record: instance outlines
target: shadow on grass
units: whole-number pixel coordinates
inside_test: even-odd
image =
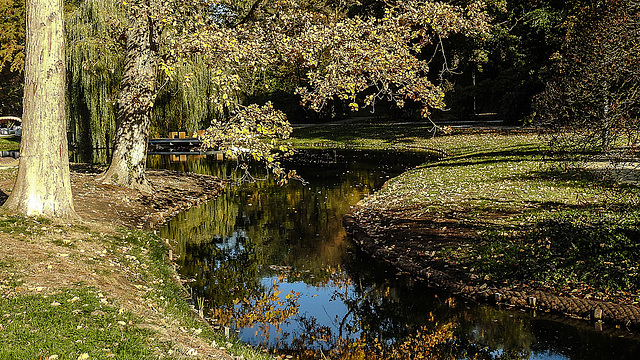
[[[525,157],[529,158],[534,157],[539,157],[540,153],[539,149],[533,147],[525,146],[513,146],[511,149],[507,148],[496,151],[489,151],[479,152],[467,155],[461,156],[463,158],[467,158],[471,159],[476,158],[490,158],[499,157],[514,158]],[[521,159],[524,160],[531,160],[529,159]]]
[[[474,267],[494,280],[511,282],[530,281],[557,288],[568,287],[575,291],[580,291],[580,287],[587,286],[602,290],[611,290],[636,291],[640,289],[640,276],[636,265],[640,263],[640,230],[638,226],[639,214],[612,214],[605,218],[595,209],[590,212],[566,212],[507,232],[496,229],[484,236],[482,241],[463,262],[465,266]]]
[[[625,182],[620,179],[604,176],[603,174],[583,169],[570,169],[565,171],[554,168],[550,168],[537,171],[530,172],[519,177],[520,180],[527,181],[562,181],[564,185],[574,188],[590,189],[594,196],[600,197],[605,200],[607,206],[625,206],[625,203],[635,205],[640,195],[640,190],[637,185],[637,182]],[[640,176],[640,171],[634,176]]]
[[[478,152],[466,155],[454,156],[450,158],[446,158],[439,162],[424,164],[418,168],[452,167],[459,167],[515,162],[523,162],[540,161],[537,157],[540,154],[537,148],[525,146],[514,146],[513,149],[508,149],[497,151],[488,151]]]
[[[408,125],[365,125],[343,124],[339,126],[328,125],[320,127],[312,127],[295,129],[292,137],[312,139],[316,138],[330,140],[338,142],[346,142],[367,139],[376,139],[391,142],[401,141],[408,142],[405,138],[410,137],[432,137],[431,124],[419,123]]]
[[[546,181],[562,181],[575,182],[577,181],[582,184],[592,184],[596,182],[598,186],[611,186],[614,184],[608,181],[603,181],[601,177],[589,171],[578,169],[567,170],[565,171],[551,167],[549,168],[530,172],[519,177],[520,179],[530,181],[537,181],[541,180]]]

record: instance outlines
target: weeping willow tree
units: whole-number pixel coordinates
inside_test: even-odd
[[[73,147],[79,161],[106,163],[111,156],[116,132],[117,98],[121,90],[125,59],[126,31],[130,20],[121,0],[75,0],[67,3],[66,20],[67,48],[67,121],[72,138]],[[153,111],[150,132],[154,136],[166,136],[169,131],[194,131],[208,126],[211,120],[220,116],[210,101],[219,89],[211,69],[195,58],[185,60],[171,74],[160,71],[158,92]],[[166,53],[161,41],[160,54]]]
[[[151,136],[166,136],[169,131],[184,131],[191,132],[201,129],[210,125],[213,119],[219,119],[224,115],[217,111],[215,106],[210,99],[218,94],[220,90],[216,83],[216,76],[207,65],[195,58],[175,69],[175,73],[171,76],[161,72],[159,80],[161,88],[155,102],[151,125]]]
[[[89,0],[69,2],[67,6],[66,32],[67,36],[67,119],[74,150],[79,160],[91,162],[106,162],[114,135],[116,110],[115,99],[118,93],[123,71],[123,62],[124,58],[121,44],[118,36],[121,28],[126,25],[126,18],[117,1],[103,1]]]

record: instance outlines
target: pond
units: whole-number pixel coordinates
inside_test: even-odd
[[[428,287],[360,253],[347,237],[341,219],[359,200],[371,193],[391,177],[426,160],[425,155],[413,153],[371,153],[329,150],[303,153],[297,161],[285,165],[297,170],[308,183],[293,182],[282,188],[270,180],[240,185],[231,184],[219,198],[178,215],[160,230],[159,236],[177,240],[181,275],[189,281],[194,305],[215,323],[231,327],[244,342],[306,359],[328,358],[409,359],[430,352],[442,358],[481,359],[640,359],[640,337],[623,329],[610,328],[598,329],[588,322],[561,320],[545,315],[479,305]],[[233,163],[222,163],[206,157],[169,157],[151,156],[150,166],[217,175],[225,178],[234,173]]]

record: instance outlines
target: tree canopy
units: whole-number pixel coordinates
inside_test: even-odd
[[[552,129],[550,142],[554,150],[564,155],[607,152],[621,145],[629,146],[628,150],[633,151],[640,135],[640,125],[638,121],[640,109],[640,4],[636,1],[602,0],[598,1],[576,1],[565,21],[566,34],[560,49],[553,54],[553,64],[550,70],[546,90],[537,97],[537,118],[539,123]]]
[[[330,102],[344,102],[354,111],[374,107],[381,100],[392,103],[401,108],[408,102],[420,103],[422,116],[428,117],[432,109],[444,107],[444,90],[440,85],[441,76],[433,75],[429,65],[437,53],[446,58],[443,40],[455,32],[469,36],[480,36],[488,31],[488,16],[481,3],[473,3],[463,8],[440,2],[411,1],[385,8],[381,18],[368,15],[348,16],[344,6],[330,8],[292,1],[255,2],[248,14],[235,24],[228,26],[234,17],[223,11],[224,18],[199,19],[188,23],[182,32],[175,28],[169,36],[171,55],[166,72],[184,61],[185,54],[197,54],[217,74],[221,91],[211,98],[220,113],[229,114],[234,119],[247,117],[234,115],[237,111],[256,108],[244,108],[242,104],[243,90],[261,83],[266,88],[264,73],[271,67],[277,66],[297,69],[298,79],[295,89],[302,104],[319,112]],[[228,133],[228,122],[214,122],[207,138],[217,139],[206,144],[219,147],[228,142],[221,140],[220,134]],[[257,146],[261,151],[251,152],[254,160],[275,159],[277,155]],[[236,142],[232,147],[223,149],[243,156],[248,146]],[[276,163],[270,162],[269,167],[279,168]],[[252,133],[251,127],[242,130]]]
[[[231,151],[246,148],[249,137],[233,145],[214,134],[234,123],[251,133],[262,120],[249,124],[244,121],[247,110],[270,114],[271,124],[279,123],[282,113],[308,115],[313,111],[327,113],[374,110],[382,107],[409,108],[429,118],[436,108],[450,110],[458,118],[490,111],[505,119],[519,119],[531,115],[546,124],[567,125],[569,117],[578,128],[598,129],[601,140],[634,127],[637,68],[637,5],[635,1],[599,0],[577,0],[566,2],[553,0],[432,1],[356,1],[228,0],[181,2],[148,0],[122,1],[75,0],[66,2],[68,83],[67,87],[68,125],[74,134],[77,153],[85,153],[84,161],[105,161],[111,153],[93,154],[95,148],[110,149],[116,138],[117,120],[124,104],[142,104],[148,120],[140,139],[174,130],[195,131],[213,122],[220,128],[211,130],[208,145]],[[21,53],[23,0],[0,0],[0,13],[6,21],[0,38],[3,96],[12,96],[14,107],[3,99],[3,112],[19,112]],[[132,27],[142,19],[151,24],[141,38],[152,35],[149,81],[129,77],[129,84],[149,84],[148,94],[132,93],[123,97],[128,70],[135,61]],[[273,158],[264,148],[253,155],[255,161]],[[123,172],[133,167],[124,161]],[[141,165],[145,156],[138,156]]]

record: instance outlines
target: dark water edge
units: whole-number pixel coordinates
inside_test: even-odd
[[[447,340],[436,348],[441,358],[520,359],[640,359],[640,338],[624,329],[608,328],[598,332],[592,323],[554,318],[550,316],[474,304],[416,282],[360,253],[347,237],[341,223],[342,216],[361,199],[380,187],[386,180],[429,159],[420,154],[346,151],[311,151],[285,165],[296,169],[308,181],[306,185],[296,182],[280,188],[270,180],[250,184],[232,185],[219,198],[177,216],[160,231],[160,236],[178,240],[179,263],[183,277],[189,278],[195,305],[203,304],[207,314],[221,323],[227,315],[213,309],[227,308],[235,311],[229,325],[237,327],[239,338],[248,343],[295,354],[301,358],[347,358],[352,348],[367,347],[401,348],[405,343],[406,358],[416,357],[427,341],[418,334],[447,329]],[[234,164],[218,162],[206,157],[184,159],[154,156],[149,159],[150,166],[215,175],[226,178],[234,174]],[[246,320],[263,320],[268,312],[272,323],[260,322],[250,325],[242,324]],[[243,306],[243,302],[257,307]]]

